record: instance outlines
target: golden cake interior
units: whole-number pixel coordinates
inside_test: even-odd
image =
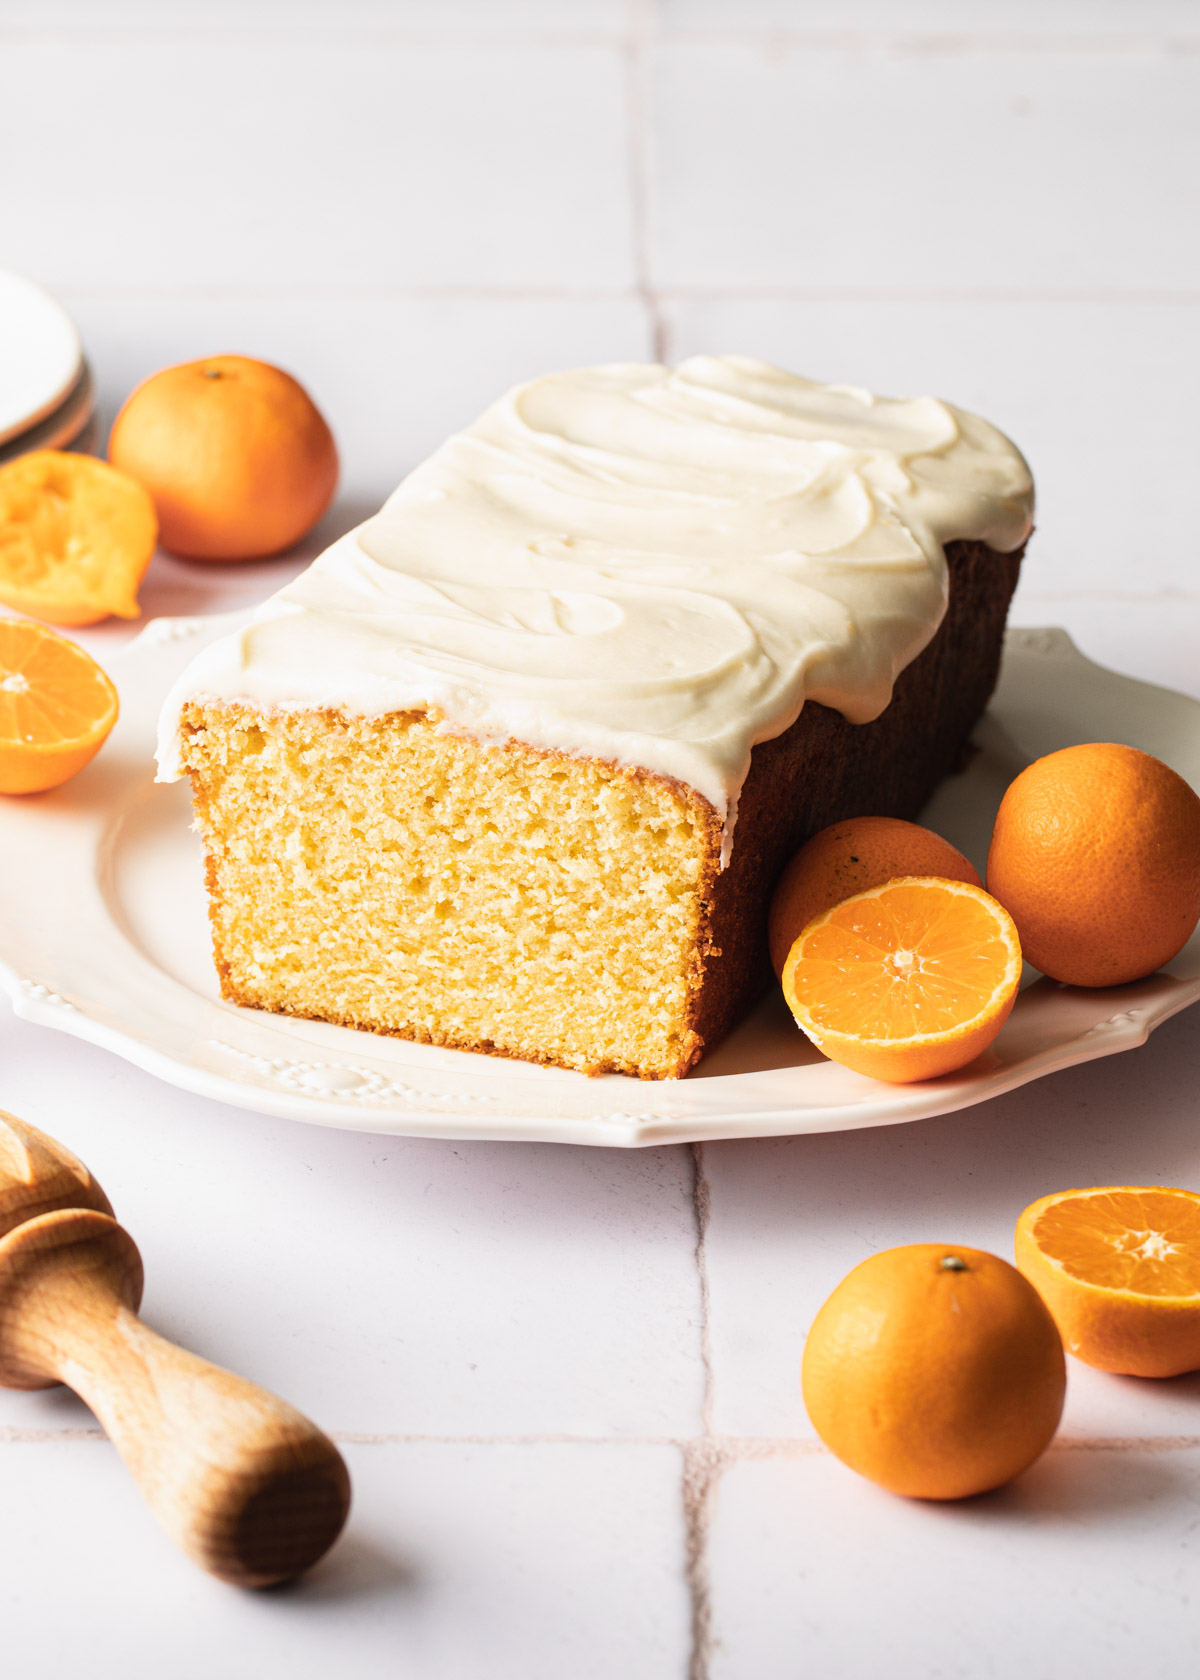
[[[712,806],[693,793],[641,772],[510,744],[498,748],[444,732],[424,713],[395,713],[376,719],[313,711],[257,712],[243,705],[192,701],[182,711],[182,750],[207,851],[211,921],[223,996],[238,1004],[368,1028],[438,1045],[485,1050],[577,1069],[667,1077],[683,1074],[703,1048],[693,1023],[709,945],[706,924],[721,828]]]

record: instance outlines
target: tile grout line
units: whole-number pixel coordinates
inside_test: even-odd
[[[942,56],[1000,52],[1140,54],[1150,50],[1188,55],[1200,50],[1200,36],[1188,29],[1102,32],[1085,30],[1054,33],[1013,30],[967,32],[944,29],[835,28],[801,29],[780,25],[765,24],[741,28],[657,26],[654,34],[665,46],[703,49],[739,47],[752,50],[860,51],[871,48],[907,54],[927,53]],[[561,30],[532,27],[518,31],[482,30],[467,38],[455,30],[364,26],[332,33],[318,29],[299,37],[269,28],[208,26],[160,27],[121,24],[78,26],[0,23],[0,42],[26,46],[65,41],[94,45],[174,46],[181,44],[316,48],[331,45],[465,53],[502,50],[521,52],[533,49],[567,51],[621,48],[627,36],[611,29]]]
[[[737,48],[783,54],[793,51],[859,52],[874,49],[908,56],[922,54],[943,57],[1013,52],[1056,54],[1089,53],[1140,54],[1150,50],[1187,55],[1200,50],[1200,35],[1189,29],[1099,33],[1092,31],[1066,32],[1058,34],[1001,30],[968,32],[932,28],[900,30],[886,28],[802,29],[766,23],[750,28],[696,28],[660,26],[655,35],[664,46],[698,49]]]
[[[681,303],[771,303],[926,304],[1064,304],[1145,305],[1156,304],[1194,306],[1200,302],[1200,289],[1189,287],[1065,286],[889,286],[877,287],[838,285],[693,285],[667,283],[655,291],[659,298]]]
[[[451,1434],[331,1430],[328,1437],[341,1445],[519,1446],[589,1446],[606,1449],[635,1448],[672,1448],[685,1453],[699,1470],[719,1471],[737,1463],[833,1456],[828,1448],[816,1437],[703,1435],[699,1436],[660,1435],[630,1436],[577,1434],[573,1433]],[[1051,1454],[1109,1452],[1156,1454],[1200,1450],[1200,1436],[1183,1434],[1155,1436],[1057,1436],[1046,1451]],[[87,1443],[107,1443],[108,1437],[99,1426],[48,1428],[0,1425],[0,1445]]]
[[[706,1244],[711,1215],[711,1191],[704,1168],[704,1145],[698,1141],[688,1145],[692,1166],[692,1191],[696,1230],[694,1253],[699,1292],[699,1350],[703,1384],[700,1413],[701,1437],[681,1443],[683,1516],[685,1528],[685,1576],[691,1607],[691,1644],[687,1680],[708,1680],[712,1647],[712,1607],[707,1545],[714,1489],[732,1457],[727,1443],[718,1440],[713,1432],[714,1385],[710,1311],[711,1303]]]
[[[701,1441],[681,1443],[681,1496],[685,1546],[684,1577],[690,1605],[690,1639],[687,1680],[708,1680],[711,1649],[711,1602],[706,1550],[711,1491],[725,1458],[712,1446],[713,1375],[709,1313],[710,1299],[706,1255],[706,1239],[711,1206],[701,1143],[689,1145],[696,1234],[694,1253],[699,1291],[699,1350],[703,1385],[700,1411]],[[666,363],[669,353],[667,321],[662,301],[652,285],[650,264],[649,145],[650,111],[648,49],[653,27],[652,0],[627,0],[628,39],[626,48],[629,168],[636,286],[650,322],[653,360]]]
[[[59,297],[70,299],[208,298],[229,301],[337,301],[346,299],[443,303],[558,303],[579,304],[640,302],[660,312],[665,304],[724,303],[860,304],[865,305],[991,304],[1190,308],[1200,305],[1200,288],[937,286],[879,287],[823,285],[653,285],[649,278],[647,193],[641,168],[632,161],[636,149],[631,139],[630,185],[634,199],[633,240],[636,275],[634,285],[602,287],[444,282],[420,284],[337,281],[272,285],[196,284],[165,281],[136,284],[45,279]],[[630,109],[630,129],[642,122]]]
[[[708,1680],[713,1647],[712,1626],[712,1592],[707,1550],[714,1492],[721,1477],[735,1458],[724,1444],[714,1438],[705,1438],[683,1444],[683,1492],[686,1550],[686,1580],[691,1606],[691,1643],[688,1666],[688,1680]]]
[[[466,37],[461,31],[379,26],[350,27],[335,31],[316,29],[301,36],[278,28],[210,25],[180,27],[127,24],[21,26],[0,22],[0,43],[25,45],[66,43],[70,44],[157,47],[181,45],[315,49],[335,45],[351,51],[363,48],[396,48],[412,51],[455,53],[462,56],[506,50],[515,53],[538,49],[563,52],[619,49],[625,39],[620,31],[608,27],[576,31],[531,28],[516,32],[483,28]]]
[[[700,1305],[700,1356],[703,1374],[703,1391],[700,1416],[702,1437],[713,1439],[714,1375],[712,1353],[710,1313],[710,1288],[707,1264],[707,1237],[711,1216],[711,1192],[704,1166],[704,1143],[697,1141],[688,1145],[692,1166],[692,1190],[696,1229],[695,1260],[698,1277]]]
[[[650,0],[628,0],[628,27],[625,41],[626,91],[628,122],[627,145],[636,295],[644,308],[650,326],[652,359],[662,362],[667,358],[666,327],[660,300],[650,280],[648,152],[649,132],[649,105],[647,51],[651,29]]]

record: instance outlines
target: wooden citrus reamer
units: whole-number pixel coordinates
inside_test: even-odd
[[[292,1578],[316,1562],[338,1535],[348,1514],[350,1490],[347,1468],[333,1443],[304,1416],[276,1396],[162,1339],[136,1317],[143,1286],[143,1265],[133,1240],[115,1220],[107,1197],[85,1167],[53,1139],[0,1110],[0,1386],[31,1390],[65,1383],[80,1395],[96,1414],[165,1531],[202,1567],[228,1583],[259,1588]]]

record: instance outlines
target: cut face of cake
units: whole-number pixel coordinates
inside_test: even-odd
[[[676,368],[622,364],[547,377],[510,393],[415,471],[374,518],[339,540],[241,630],[211,645],[186,671],[163,708],[160,779],[189,774],[206,852],[214,949],[224,997],[239,1004],[578,1069],[670,1078],[684,1073],[757,996],[767,977],[765,909],[779,871],[800,842],[827,823],[862,813],[913,816],[957,758],[995,683],[1006,611],[1033,513],[1031,475],[1016,448],[989,424],[933,399],[895,400],[813,383],[743,358],[696,358]]]

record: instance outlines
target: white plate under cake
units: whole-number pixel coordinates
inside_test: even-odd
[[[20,1017],[102,1047],[186,1091],[255,1111],[317,1124],[403,1135],[543,1141],[630,1147],[682,1141],[815,1132],[911,1121],[976,1104],[1062,1068],[1140,1045],[1156,1025],[1200,997],[1200,932],[1162,974],[1113,990],[1078,990],[1039,980],[1027,985],[992,1050],[959,1074],[913,1086],[886,1086],[823,1059],[796,1028],[778,991],[773,993],[683,1080],[646,1082],[615,1074],[592,1077],[512,1059],[469,1053],[236,1006],[220,997],[206,912],[201,841],[189,828],[187,789],[153,784],[152,750],[163,698],[196,649],[244,619],[156,620],[109,664],[121,701],[121,716],[102,754],[69,784],[46,794],[7,801],[0,831],[0,984]],[[1061,631],[1009,631],[1000,681],[966,769],[944,781],[922,818],[982,866],[997,805],[1009,781],[1030,759],[1098,735],[1142,746],[1200,787],[1200,702],[1103,670],[1079,656]]]

